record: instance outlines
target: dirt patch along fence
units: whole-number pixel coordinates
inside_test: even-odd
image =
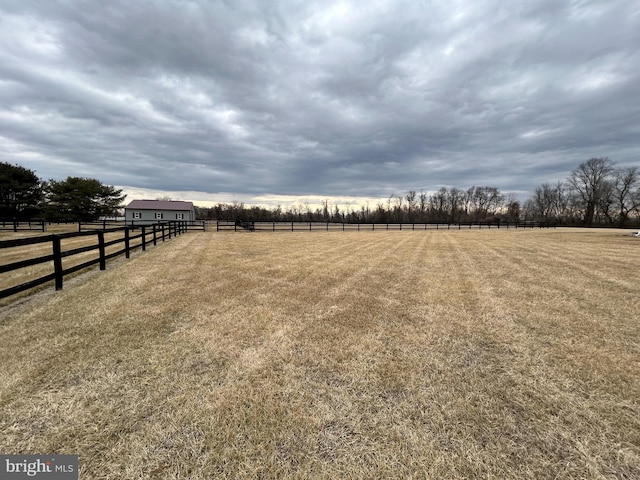
[[[52,262],[53,270],[42,268],[37,269],[39,277],[0,290],[0,299],[34,288],[45,283],[54,281],[56,291],[63,288],[64,277],[97,264],[101,270],[106,270],[106,260],[122,255],[129,259],[131,251],[140,248],[143,252],[148,245],[156,245],[160,241],[164,241],[188,231],[184,222],[165,222],[165,223],[134,227],[127,226],[121,227],[15,239],[0,241],[0,250],[3,258],[16,257],[20,259],[0,266],[0,275],[5,276],[9,273]],[[66,250],[62,249],[63,240],[77,240],[82,245]],[[63,259],[76,257],[79,263],[63,268]],[[20,253],[9,255],[10,249],[18,249],[29,245],[28,254]],[[98,256],[84,261],[83,254],[98,250]],[[40,275],[48,270],[48,274]],[[52,252],[43,255],[47,251]]]
[[[379,231],[402,230],[408,231],[425,230],[479,229],[514,228],[555,228],[555,225],[543,222],[495,223],[384,223],[367,223],[309,222],[279,222],[229,221],[217,220],[216,225],[216,231],[286,231]]]

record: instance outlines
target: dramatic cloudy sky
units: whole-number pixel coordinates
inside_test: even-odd
[[[444,186],[490,185],[524,200],[541,182],[561,180],[583,160],[606,155],[619,165],[640,165],[640,3],[632,0],[369,0],[363,1],[259,0],[0,0],[0,160],[23,165],[47,180],[86,175],[125,189],[130,199],[163,196],[196,201],[241,201],[266,205],[327,198],[345,201],[382,198],[412,190],[429,192]]]

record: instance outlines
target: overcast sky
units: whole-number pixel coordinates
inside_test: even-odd
[[[581,161],[606,155],[619,165],[640,165],[640,2],[631,0],[435,0],[336,2],[325,0],[62,1],[0,0],[0,160],[25,166],[45,180],[84,176],[126,189],[128,200],[166,195],[204,205],[206,201],[241,201],[268,205],[326,198],[341,201],[382,198],[412,190],[429,192],[445,186],[489,185],[525,200],[539,183],[564,179]]]

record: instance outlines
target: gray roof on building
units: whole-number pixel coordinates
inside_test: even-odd
[[[153,200],[133,200],[125,207],[126,209],[149,210],[172,210],[187,211],[193,209],[193,203],[184,201],[175,201]]]

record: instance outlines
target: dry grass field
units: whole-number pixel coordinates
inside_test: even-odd
[[[640,325],[639,301],[640,240],[621,230],[555,230],[409,231],[405,232],[191,233],[77,278],[61,292],[43,291],[0,308],[0,453],[79,453],[81,479],[346,478],[640,479]]]

